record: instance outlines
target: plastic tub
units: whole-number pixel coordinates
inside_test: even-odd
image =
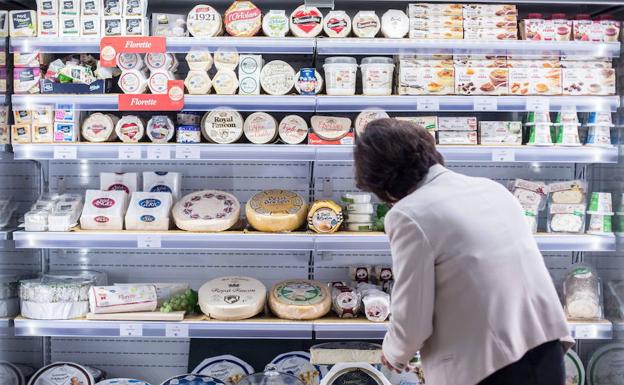
[[[350,96],[355,95],[358,63],[356,59],[352,57],[330,57],[325,60],[324,68],[326,83],[326,90],[328,95],[343,96]]]
[[[387,57],[367,57],[362,60],[361,66],[363,90],[364,95],[377,96],[391,95],[395,66],[392,59]]]

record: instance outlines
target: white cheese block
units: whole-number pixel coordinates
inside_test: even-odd
[[[385,12],[382,17],[381,22],[381,31],[386,38],[403,38],[408,34],[410,26],[410,22],[408,16],[401,10],[392,9]]]
[[[117,123],[115,129],[117,136],[122,142],[129,143],[136,143],[140,141],[143,137],[145,133],[144,122],[140,118],[136,116],[129,115],[121,118]]]
[[[250,1],[246,0],[238,0],[233,2],[231,6],[226,11],[224,15],[224,23],[226,31],[230,36],[243,37],[251,37],[256,35],[262,26],[262,11]]]
[[[311,362],[317,365],[334,365],[340,363],[354,363],[358,362],[372,364],[380,364],[382,356],[382,346],[378,344],[366,342],[354,341],[341,341],[339,342],[331,342],[315,345],[310,348]]]
[[[359,11],[353,19],[353,24],[352,28],[355,35],[362,38],[374,38],[379,32],[381,28],[381,23],[379,18],[374,11]]]
[[[115,127],[119,119],[119,118],[111,114],[95,113],[85,119],[82,125],[82,135],[88,142],[106,142],[114,140],[116,137]]]
[[[295,70],[287,63],[280,60],[276,60],[265,64],[261,71],[260,80],[262,88],[267,94],[274,95],[285,95],[291,91],[295,84]]]
[[[290,27],[294,36],[299,37],[316,37],[323,31],[323,15],[319,9],[315,7],[310,7],[305,5],[301,5],[292,12],[290,19]]]
[[[356,118],[355,123],[355,130],[358,136],[364,133],[366,127],[371,121],[384,118],[389,118],[389,115],[385,111],[378,109],[368,109],[370,110],[365,110],[359,114]]]
[[[202,4],[194,7],[189,13],[187,19],[187,27],[191,35],[197,37],[212,37],[220,35],[222,31],[222,19],[220,13],[212,7],[208,5]]]
[[[224,355],[204,359],[191,373],[205,375],[221,380],[225,385],[236,385],[240,380],[249,375],[254,373],[254,369],[246,362],[234,356],[228,355]]]
[[[137,191],[138,191],[139,181],[139,173],[112,173],[104,172],[100,174],[100,191],[122,191],[129,195],[131,195]]]
[[[217,72],[212,80],[212,84],[215,90],[216,94],[223,95],[234,95],[238,88],[239,82],[236,73],[232,70],[226,69],[222,69]]]
[[[10,37],[32,37],[37,36],[37,15],[35,11],[31,10],[13,10],[9,12],[10,25]]]
[[[266,298],[266,288],[261,282],[255,279],[247,277],[222,277],[210,281],[204,284],[199,290],[199,305],[203,313],[211,318],[226,321],[247,319],[255,316],[264,310]]]
[[[209,94],[212,88],[212,81],[209,76],[207,72],[202,70],[192,70],[189,71],[185,80],[185,85],[187,90],[189,94],[194,95],[205,95]]]
[[[146,131],[148,138],[154,143],[166,143],[170,141],[173,137],[175,133],[175,127],[172,120],[167,116],[161,115],[154,116],[148,121]]]
[[[351,129],[351,119],[345,118],[326,116],[316,116],[316,115],[311,118],[312,129],[321,139],[331,141],[339,140],[348,134]]]
[[[278,134],[277,121],[270,115],[264,112],[254,112],[245,119],[244,126],[244,135],[249,141],[255,144],[265,144],[274,142],[277,138]]]
[[[132,195],[128,209],[125,218],[126,230],[156,231],[165,231],[169,229],[170,219],[170,213],[173,199],[171,193],[165,192],[135,192]]]
[[[190,70],[208,71],[212,68],[213,64],[213,60],[212,56],[209,51],[190,51],[185,58],[187,62],[188,66]]]
[[[348,37],[352,30],[352,22],[350,17],[345,11],[335,10],[331,11],[325,16],[323,24],[323,28],[326,35],[333,38],[340,37]]]
[[[264,34],[269,37],[285,37],[288,33],[290,29],[290,22],[285,10],[271,10],[264,15],[262,27]]]
[[[140,285],[149,285],[155,287],[158,305],[158,308],[162,306],[164,302],[170,299],[174,296],[185,293],[191,286],[187,283],[143,283]],[[136,284],[123,284],[115,283],[114,286],[136,286]]]
[[[96,314],[104,314],[123,313],[148,311],[155,311],[157,307],[157,299],[156,290],[153,285],[140,285],[109,286],[97,286],[91,287],[89,294],[90,312]]]
[[[168,81],[177,79],[173,72],[162,69],[158,70],[152,70],[148,82],[148,86],[152,94],[167,94],[168,90]]]
[[[286,280],[275,285],[271,290],[269,297],[269,305],[274,314],[281,318],[295,320],[309,320],[321,318],[329,312],[331,308],[331,295],[327,285],[316,281],[304,280]]]
[[[128,195],[123,191],[118,190],[114,191],[87,190],[85,194],[85,205],[80,220],[82,230],[123,230],[124,216],[127,205],[127,199]]]
[[[289,115],[284,117],[280,123],[278,129],[280,138],[284,143],[289,144],[299,144],[303,142],[307,137],[309,129],[307,122],[301,117],[297,115]]]
[[[295,351],[282,354],[279,355],[272,360],[270,364],[276,366],[278,372],[291,374],[303,381],[305,385],[320,385],[321,373],[320,368],[310,363],[310,354],[302,351]]]
[[[122,70],[142,70],[145,66],[145,62],[141,55],[137,53],[119,53],[116,58],[117,66]]]
[[[214,57],[214,64],[217,70],[235,70],[238,65],[239,61],[239,55],[236,49],[226,48],[220,48],[215,52]]]
[[[29,380],[28,385],[76,385],[93,385],[96,383],[91,373],[84,367],[73,363],[61,362],[57,362],[44,367],[37,371]]]
[[[225,144],[233,143],[239,140],[243,134],[244,125],[242,115],[236,111],[223,108],[225,109],[217,109],[210,112],[206,113],[202,119],[202,132],[205,138],[210,142]]]
[[[145,71],[140,70],[123,70],[119,78],[118,84],[122,91],[127,94],[142,94],[146,92],[148,88],[148,78]]]
[[[365,363],[338,363],[325,375],[321,382],[321,385],[333,385],[362,384],[391,385],[391,384],[382,373],[369,364]]]
[[[178,201],[173,208],[172,213],[176,224],[180,229],[188,231],[207,232],[218,232],[227,230],[233,226],[239,221],[240,215],[240,203],[236,197],[226,192],[211,190],[205,190],[189,194]]]
[[[250,224],[258,231],[271,232],[286,232],[296,230],[302,226],[305,222],[307,214],[307,204],[302,196],[295,192],[284,190],[267,190],[256,194],[246,203],[246,216]]]
[[[180,198],[181,184],[181,174],[176,172],[163,172],[158,171],[154,172],[143,172],[143,192],[162,192],[171,193],[175,202]]]

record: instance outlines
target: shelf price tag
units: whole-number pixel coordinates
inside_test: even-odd
[[[526,111],[543,112],[550,112],[550,99],[543,97],[528,97],[526,101]]]
[[[153,145],[149,145],[147,148],[147,160],[167,160],[171,159],[170,149],[167,145],[163,146]]]
[[[425,98],[421,98],[417,99],[417,110],[420,111],[439,111],[440,109],[439,100],[436,98],[423,97]]]
[[[118,152],[118,158],[121,160],[140,160],[142,157],[141,147],[132,145],[120,145]]]
[[[496,150],[492,150],[492,161],[495,162],[515,162],[515,151],[512,149],[494,149]]]
[[[142,249],[162,248],[162,239],[160,235],[155,235],[149,234],[151,235],[139,235],[137,238],[137,248]]]
[[[181,111],[184,107],[184,80],[168,80],[167,84],[168,92],[164,94],[118,94],[118,111]]]
[[[571,113],[575,113],[577,112],[576,105],[572,104],[565,104],[567,105],[562,105],[560,109],[562,113],[563,112]]]
[[[119,329],[119,333],[120,337],[142,337],[143,335],[143,325],[141,324],[120,324]]]
[[[190,145],[186,146],[175,146],[175,155],[176,159],[186,159],[190,160],[195,159],[200,159],[201,155],[201,151],[200,146],[194,145]]]
[[[594,325],[575,325],[574,330],[574,338],[579,339],[590,339],[595,337],[595,330],[593,326]]]
[[[474,97],[473,107],[474,111],[498,111],[498,101],[496,97]]]
[[[143,54],[148,53],[166,53],[166,37],[142,36],[120,36],[112,37],[108,37],[103,37],[100,41],[100,65],[104,67],[115,67],[117,54],[124,53],[139,53]]]
[[[165,336],[169,338],[188,338],[189,336],[189,326],[185,324],[177,324],[173,323],[169,324],[170,323],[166,324]]]
[[[77,149],[75,146],[71,145],[72,146],[56,146],[54,147],[54,151],[53,158],[56,160],[73,160],[77,159]]]

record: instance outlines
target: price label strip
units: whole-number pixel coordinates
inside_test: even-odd
[[[479,111],[483,112],[488,111],[498,111],[498,101],[496,97],[475,97],[474,100],[473,107],[474,111]]]
[[[155,145],[151,145],[147,147],[147,158],[150,160],[167,160],[171,159],[171,154],[170,149],[167,145],[163,146]]]
[[[550,99],[543,97],[528,97],[526,101],[526,110],[532,112],[530,111],[537,112],[550,112]]]
[[[153,235],[141,235],[137,237],[137,248],[142,249],[150,249],[157,248],[157,249],[162,247],[162,239],[160,235]]]
[[[201,155],[201,150],[200,146],[189,145],[187,146],[175,146],[175,155],[176,159],[186,159],[191,160],[196,159],[194,160],[200,159]]]
[[[166,331],[165,336],[169,338],[189,338],[189,326],[185,324],[168,324],[170,323],[166,324]]]
[[[68,145],[70,146],[56,146],[54,147],[54,151],[53,158],[56,160],[76,160],[77,158],[77,150],[76,146],[72,145]]]
[[[595,329],[593,325],[575,325],[574,330],[574,338],[579,339],[587,339],[594,338],[596,333],[595,334]]]
[[[120,337],[142,337],[143,335],[143,325],[141,324],[121,324],[119,327],[119,333]]]
[[[132,145],[120,145],[118,152],[118,158],[121,160],[140,160],[142,157],[141,147]]]
[[[515,162],[515,151],[512,149],[497,149],[492,151],[492,161],[495,162]]]
[[[421,98],[417,99],[417,110],[420,111],[439,111],[440,109],[439,99],[435,98]]]

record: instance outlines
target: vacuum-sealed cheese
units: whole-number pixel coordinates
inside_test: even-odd
[[[124,216],[126,210],[128,195],[122,191],[109,191],[87,190],[85,194],[85,205],[80,220],[82,230],[123,230]]]
[[[162,192],[171,193],[174,201],[176,201],[180,198],[181,184],[181,174],[176,172],[163,172],[158,171],[154,172],[143,172],[143,192]]]
[[[267,232],[284,232],[293,231],[299,228],[305,223],[307,211],[307,204],[301,195],[295,192],[284,190],[266,190],[255,195],[247,202],[246,209],[246,215],[249,222],[256,230]]]
[[[157,307],[157,298],[155,286],[151,285],[138,285],[100,286],[94,286],[90,288],[89,293],[90,312],[96,314],[106,314],[136,312],[146,312],[155,311]]]
[[[170,219],[170,213],[172,205],[172,195],[167,192],[136,192],[132,194],[129,206],[125,218],[126,230],[142,230],[153,231],[160,230],[165,231],[169,229]]]

